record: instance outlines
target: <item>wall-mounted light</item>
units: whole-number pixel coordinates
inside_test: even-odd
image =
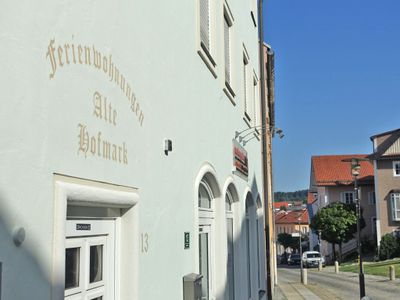
[[[256,126],[255,126],[247,128],[241,131],[235,131],[235,139],[244,146],[251,140],[256,137],[254,136],[246,140],[245,138],[259,129],[269,128],[270,131],[269,131],[273,138],[277,133],[280,139],[282,139],[285,135],[283,134],[283,130],[274,126],[269,126],[265,127],[260,125]]]
[[[172,140],[169,139],[165,139],[164,142],[164,151],[165,155],[168,155],[169,152],[172,151]]]

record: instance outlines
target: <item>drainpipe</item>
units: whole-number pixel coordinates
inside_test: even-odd
[[[272,300],[271,264],[270,246],[270,232],[269,223],[271,219],[268,198],[269,190],[267,158],[267,131],[269,124],[266,124],[266,113],[265,72],[264,46],[263,39],[264,34],[263,29],[263,0],[259,0],[258,3],[259,36],[259,55],[260,71],[261,93],[261,128],[262,136],[261,134],[262,144],[262,161],[263,183],[264,212],[265,224],[264,232],[265,236],[266,268],[266,279],[267,299]]]

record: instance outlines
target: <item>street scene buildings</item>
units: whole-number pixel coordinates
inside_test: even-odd
[[[133,299],[189,299],[191,291],[202,299],[268,299],[268,282],[275,282],[275,254],[267,255],[267,251],[275,252],[271,197],[272,189],[270,156],[271,136],[274,131],[273,110],[273,50],[263,43],[260,50],[257,1],[216,1],[177,1],[167,2],[135,1],[66,3],[57,1],[34,3],[5,1],[0,12],[2,108],[0,112],[2,144],[0,187],[0,299]]]

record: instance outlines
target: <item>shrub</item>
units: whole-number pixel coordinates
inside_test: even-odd
[[[387,234],[382,237],[380,244],[379,251],[379,259],[382,260],[393,258],[399,255],[400,246],[397,238],[391,234]]]
[[[376,242],[370,240],[364,237],[362,240],[361,245],[362,250],[361,248],[363,254],[376,254]]]

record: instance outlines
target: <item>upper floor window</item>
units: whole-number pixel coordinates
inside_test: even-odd
[[[400,161],[394,161],[393,164],[393,172],[394,176],[400,176]]]
[[[393,221],[400,221],[400,193],[391,193],[391,203],[392,215]]]
[[[257,22],[258,22],[257,18],[258,6],[257,8],[258,1],[256,0],[251,0],[252,4],[251,2],[251,12],[250,12],[253,23],[255,27],[257,26]]]
[[[368,195],[368,200],[370,205],[375,205],[376,203],[375,196],[375,192],[369,192]]]
[[[258,122],[258,111],[257,107],[258,107],[257,103],[258,103],[259,92],[258,79],[256,74],[254,70],[253,71],[253,77],[252,96],[252,101],[251,105],[253,124],[251,125],[255,126],[259,125]]]
[[[198,24],[200,30],[199,35],[199,46],[198,52],[201,57],[215,77],[217,76],[215,69],[216,63],[214,57],[214,29],[213,6],[213,2],[210,0],[198,0],[198,11],[199,26]]]
[[[343,203],[350,204],[354,202],[354,192],[344,192],[342,193],[341,194],[341,200]]]
[[[249,93],[250,87],[250,82],[249,75],[250,77],[249,70],[249,58],[246,52],[247,51],[244,51],[243,56],[243,97],[244,113],[245,119],[246,121],[251,122],[251,118],[250,105],[251,102]]]
[[[228,95],[232,102],[235,96],[233,88],[232,79],[232,35],[233,17],[228,5],[225,1],[224,6],[224,56],[225,70],[224,68],[225,74],[225,91]]]

